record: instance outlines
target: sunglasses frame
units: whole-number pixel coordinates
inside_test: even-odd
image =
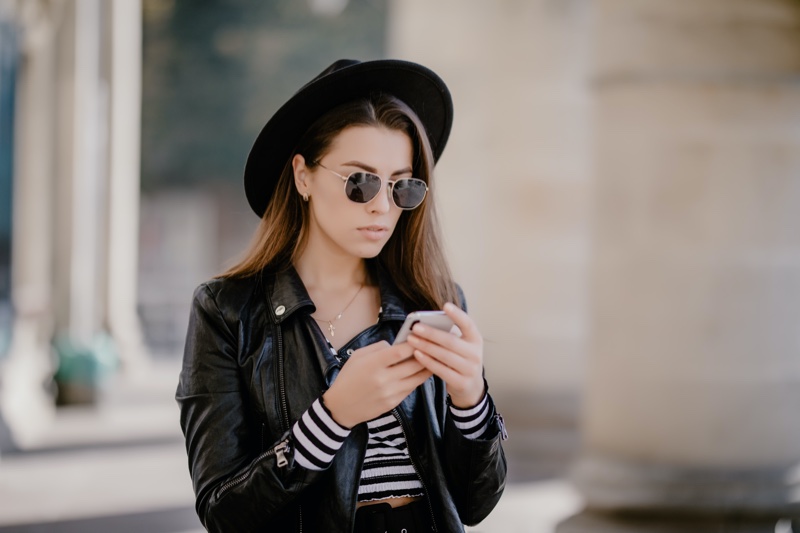
[[[320,162],[316,160],[315,164],[342,179],[346,197],[352,202],[366,204],[376,198],[383,186],[384,179],[376,173],[361,170],[352,172],[346,176],[339,173],[325,166]],[[429,189],[427,183],[418,178],[410,177],[412,178],[401,178],[397,180],[385,180],[387,184],[387,193],[393,205],[399,209],[409,211],[420,207],[426,198]],[[347,182],[352,175],[360,173],[372,175],[377,177],[380,181],[380,187],[375,196],[364,202],[358,202],[353,200],[346,194]],[[422,183],[425,187],[425,191],[422,198],[418,204],[413,207],[404,207],[398,206],[392,194],[395,183],[402,180],[411,180]]]

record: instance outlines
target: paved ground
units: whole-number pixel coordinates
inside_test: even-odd
[[[109,383],[98,407],[61,408],[53,426],[36,445],[24,451],[5,453],[0,458],[0,532],[83,533],[99,532],[198,533],[203,531],[194,513],[193,498],[178,421],[178,409],[172,397],[177,377],[177,362],[163,361],[155,364],[145,378]],[[483,533],[498,531],[548,533],[554,531],[557,523],[580,509],[580,499],[564,480],[557,477],[576,444],[574,428],[561,422],[558,415],[538,420],[550,426],[547,431],[536,432],[529,428],[514,428],[514,413],[510,413],[509,425],[513,436],[508,445],[512,483],[494,513],[472,532]]]
[[[114,382],[97,408],[60,408],[55,423],[36,445],[24,451],[3,454],[0,458],[0,533],[203,533],[195,514],[183,443],[178,424],[178,409],[172,397],[177,377],[177,361],[156,363],[144,379]],[[578,448],[575,398],[515,398],[494,393],[512,437],[505,444],[509,465],[509,486],[494,513],[470,533],[800,533],[800,524],[785,520],[659,517],[609,517],[583,512],[580,497],[563,477]]]

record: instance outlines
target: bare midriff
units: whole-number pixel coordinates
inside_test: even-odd
[[[411,497],[403,496],[404,497],[390,498],[379,500],[360,502],[357,503],[357,508],[360,508],[364,506],[382,503],[388,503],[392,508],[398,507],[409,504],[422,498],[418,496]]]

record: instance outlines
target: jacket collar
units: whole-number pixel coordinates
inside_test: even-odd
[[[301,279],[293,266],[289,267],[274,274],[270,282],[266,283],[266,294],[270,318],[277,325],[299,310],[304,308],[308,314],[313,314],[316,308],[307,291]],[[368,261],[368,267],[378,283],[381,300],[381,306],[380,321],[395,320],[403,321],[410,310],[407,306],[387,272],[376,261]]]
[[[293,266],[275,273],[266,287],[270,317],[274,323],[279,324],[299,309],[308,308],[308,313],[312,314],[316,309],[313,302],[310,298],[302,281]]]

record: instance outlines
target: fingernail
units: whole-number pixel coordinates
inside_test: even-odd
[[[445,302],[444,308],[445,310],[452,311],[454,308],[455,307],[453,303],[449,302],[447,302],[446,304]]]
[[[417,323],[411,330],[419,333],[423,333],[426,331],[426,327],[421,324]]]

